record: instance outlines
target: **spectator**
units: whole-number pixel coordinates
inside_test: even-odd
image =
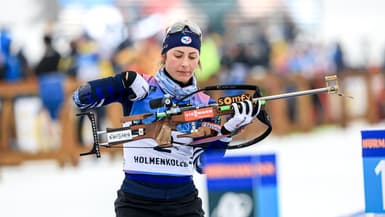
[[[61,58],[61,56],[57,50],[53,47],[52,40],[52,36],[48,34],[45,34],[43,38],[44,45],[45,47],[44,54],[42,58],[37,65],[35,69],[35,72],[36,76],[40,77],[40,76],[53,73],[57,73],[58,72],[59,62]]]
[[[332,63],[334,67],[335,71],[335,72],[339,73],[343,71],[345,68],[344,52],[343,52],[341,44],[338,42],[336,42],[333,47],[332,50],[332,54],[331,52],[332,58]]]
[[[223,79],[223,83],[228,84],[242,84],[246,83],[249,72],[251,67],[250,63],[251,61],[247,52],[246,46],[242,44],[239,44],[232,47],[226,55],[222,57],[222,66],[225,73],[222,78]],[[234,95],[241,94],[242,90],[228,90],[225,95]]]
[[[0,32],[0,80],[4,80],[10,82],[16,81],[22,79],[23,77],[23,68],[22,63],[26,64],[26,61],[21,51],[19,54],[14,54],[12,51],[12,39],[10,33],[5,29],[1,29]]]
[[[196,73],[197,79],[198,81],[202,81],[202,82],[207,80],[218,72],[220,68],[220,55],[218,45],[221,41],[220,35],[216,33],[212,32],[210,32],[207,37],[204,38],[202,42],[202,46],[201,57],[202,68],[200,72]]]
[[[45,123],[44,124],[45,128],[43,130],[45,140],[42,145],[47,150],[59,148],[60,142],[60,132],[59,115],[64,99],[64,92],[63,88],[64,76],[58,69],[61,56],[56,50],[53,46],[52,41],[51,35],[46,34],[43,38],[45,48],[43,56],[37,65],[35,69],[35,73],[38,78],[39,84],[39,95],[42,102],[43,108],[40,116]],[[49,119],[46,118],[45,111],[48,111]]]

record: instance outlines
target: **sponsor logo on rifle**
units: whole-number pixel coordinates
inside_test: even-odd
[[[190,121],[202,119],[207,118],[214,117],[214,112],[213,108],[203,108],[201,109],[193,110],[184,112],[184,116],[186,121]]]
[[[246,100],[250,100],[252,99],[250,95],[248,94],[240,94],[242,95],[230,96],[222,97],[218,99],[218,104],[221,105],[231,105],[232,103],[241,102]]]
[[[107,135],[108,142],[110,143],[124,141],[131,140],[132,138],[132,134],[131,130],[125,130],[123,131],[109,132]]]

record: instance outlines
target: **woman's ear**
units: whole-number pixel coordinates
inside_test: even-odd
[[[165,65],[166,59],[166,54],[162,54],[161,57],[161,63],[160,61],[161,65]]]

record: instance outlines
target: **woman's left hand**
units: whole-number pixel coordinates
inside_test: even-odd
[[[253,106],[253,103],[249,100],[245,100],[245,101],[238,103],[234,103],[232,104],[234,111],[234,116],[224,124],[224,130],[233,133],[237,131],[244,126],[245,126],[251,123],[259,113],[260,111],[260,104],[258,101],[256,106]],[[241,108],[238,107],[239,103],[241,106]]]

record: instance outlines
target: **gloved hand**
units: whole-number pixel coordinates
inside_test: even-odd
[[[149,91],[149,86],[147,82],[142,76],[137,73],[133,71],[125,71],[127,72],[122,72],[122,74],[123,82],[126,88],[130,88],[132,90],[133,94],[129,96],[130,101],[134,101],[142,99],[146,97]]]
[[[260,103],[258,102],[256,106],[253,106],[251,101],[249,100],[245,100],[245,101],[238,103],[233,103],[232,105],[234,110],[234,114],[232,118],[227,121],[224,125],[221,130],[222,134],[234,133],[244,126],[245,126],[251,123],[255,117],[259,114],[260,110]],[[241,106],[241,112],[238,107],[239,103]]]

